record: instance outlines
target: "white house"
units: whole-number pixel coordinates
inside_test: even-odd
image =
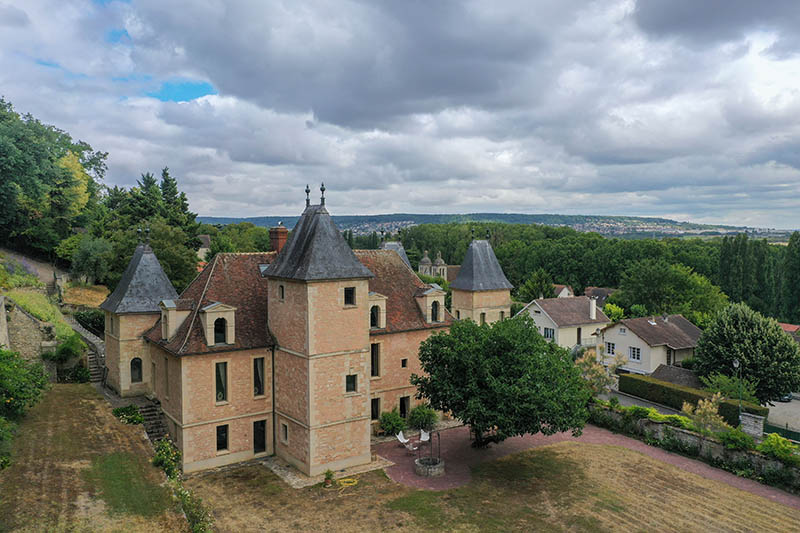
[[[663,316],[626,319],[602,329],[600,342],[604,348],[604,355],[607,363],[618,353],[622,353],[628,360],[621,369],[640,374],[651,374],[661,363],[668,366],[687,358],[692,357],[702,331],[680,314]]]
[[[519,312],[528,313],[533,319],[542,335],[561,346],[569,349],[577,345],[586,346],[595,346],[597,342],[596,332],[611,323],[607,316],[597,307],[595,300],[585,296],[564,297],[541,299],[534,300]]]

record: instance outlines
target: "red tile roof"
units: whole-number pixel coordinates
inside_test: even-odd
[[[783,330],[787,333],[792,334],[797,333],[800,329],[800,325],[796,325],[785,323],[779,323],[779,324]]]
[[[190,284],[180,296],[180,301],[192,300],[195,304],[194,308],[173,337],[165,341],[161,339],[160,319],[146,335],[146,339],[159,345],[168,351],[180,355],[219,352],[273,346],[274,340],[267,329],[267,280],[261,276],[259,265],[269,264],[275,256],[274,252],[258,253],[221,253],[216,255],[212,261]],[[216,347],[207,345],[199,313],[201,308],[215,302],[222,303],[236,308],[235,329],[235,344]]]
[[[378,331],[389,333],[410,330],[425,329],[445,327],[452,324],[452,316],[444,309],[443,322],[432,324],[427,323],[416,302],[415,295],[418,289],[424,289],[429,287],[410,269],[394,251],[388,250],[354,250],[355,256],[376,276],[369,280],[369,291],[378,293],[387,297],[386,307],[386,328]]]

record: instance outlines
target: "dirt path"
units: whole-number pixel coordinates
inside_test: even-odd
[[[48,263],[29,257],[17,252],[3,248],[0,248],[0,253],[7,257],[14,259],[15,261],[29,265],[35,270],[37,275],[42,282],[47,283],[53,281],[54,277],[54,272],[60,274],[64,274],[64,271]]]
[[[394,462],[395,466],[385,469],[391,479],[409,486],[432,490],[442,490],[466,485],[471,480],[471,469],[479,464],[521,451],[564,441],[574,441],[586,443],[619,446],[641,453],[707,479],[723,482],[731,486],[763,497],[777,503],[800,509],[800,498],[779,489],[714,468],[704,463],[651,446],[640,441],[587,424],[581,437],[574,438],[568,433],[546,436],[539,434],[512,438],[483,450],[472,449],[468,428],[463,426],[441,432],[441,453],[446,465],[446,475],[435,478],[425,478],[415,475],[413,467],[414,457],[407,455],[406,450],[395,443],[385,443],[374,447],[375,453]],[[438,451],[438,442],[434,442],[434,454]]]

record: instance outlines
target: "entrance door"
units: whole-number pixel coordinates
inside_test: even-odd
[[[253,424],[253,439],[254,453],[261,453],[266,451],[266,423],[265,419],[260,421],[255,421]]]
[[[408,414],[410,406],[410,396],[405,396],[400,398],[400,417],[406,418]]]
[[[582,332],[580,327],[578,327],[577,330],[577,344],[580,345],[581,345],[582,337],[581,339],[582,335],[581,334]]]

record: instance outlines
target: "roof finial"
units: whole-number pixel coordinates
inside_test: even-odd
[[[142,236],[143,231],[141,227],[138,227],[137,230],[138,245],[143,243]]]
[[[149,226],[145,228],[145,244],[148,245],[149,245],[150,237],[150,228]]]
[[[380,232],[381,234],[381,242],[382,244],[385,240],[385,230],[383,229],[382,228]]]
[[[325,198],[324,196],[326,188],[325,189],[324,182],[322,183],[321,184],[320,190],[321,192],[321,205],[324,206],[325,204]]]
[[[473,226],[472,228],[471,226],[470,231],[471,240],[475,240],[474,239],[475,230]]]
[[[490,240],[490,231],[487,227],[486,234],[486,239],[487,241]]]
[[[310,193],[311,191],[309,185],[307,184],[305,189],[306,197],[307,195],[306,202],[306,207],[309,207],[310,205]]]

